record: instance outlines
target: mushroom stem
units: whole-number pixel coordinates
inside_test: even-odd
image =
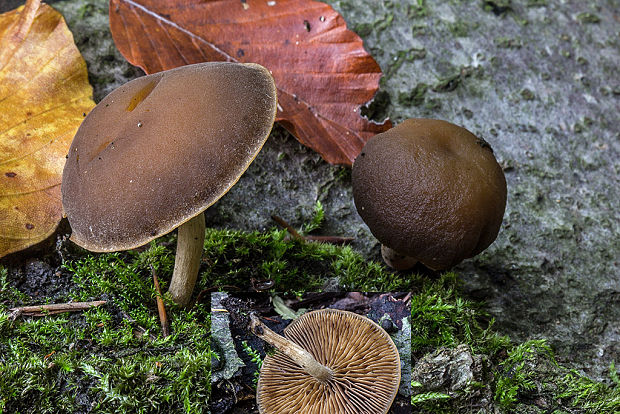
[[[390,248],[382,244],[381,247],[381,253],[384,260],[387,265],[392,268],[396,270],[407,270],[412,268],[418,261],[418,260],[412,257],[401,254]]]
[[[190,220],[178,227],[178,236],[177,247],[174,270],[169,289],[169,292],[174,302],[182,306],[186,306],[190,301],[195,285],[201,258],[204,246],[205,232],[205,218],[202,212]]]
[[[281,352],[287,356],[303,369],[307,373],[316,379],[321,382],[326,382],[333,378],[333,374],[332,370],[318,362],[311,354],[295,343],[273,331],[260,321],[256,315],[250,314],[250,328],[253,333],[276,348]]]

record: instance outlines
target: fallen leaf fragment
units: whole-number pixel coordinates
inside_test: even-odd
[[[73,41],[73,37],[60,13],[38,1],[31,1],[15,10],[0,15],[0,257],[35,244],[52,234],[62,217],[60,186],[65,157],[73,137],[83,118],[95,105],[92,99],[92,88],[88,82],[86,65]]]
[[[190,0],[110,0],[110,27],[116,46],[129,62],[140,67],[149,74],[188,64],[209,61],[255,62],[267,67],[272,73],[277,85],[279,105],[276,120],[281,122],[298,140],[321,154],[330,163],[351,165],[366,141],[373,136],[390,128],[392,123],[377,124],[361,116],[359,108],[373,98],[378,89],[381,71],[375,60],[364,50],[361,37],[346,28],[345,20],[330,6],[324,3],[307,0],[234,0],[212,1]]]

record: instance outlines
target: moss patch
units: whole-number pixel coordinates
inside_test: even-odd
[[[175,235],[166,236],[140,250],[108,254],[77,253],[63,263],[65,294],[54,298],[54,302],[69,301],[107,300],[105,306],[80,313],[53,315],[41,318],[11,318],[8,308],[41,302],[41,297],[35,297],[15,289],[8,269],[0,268],[0,413],[115,412],[206,412],[210,385],[209,304],[199,292],[212,289],[250,290],[269,280],[268,289],[293,292],[331,289],[373,291],[412,291],[411,302],[412,356],[416,362],[441,349],[459,349],[462,355],[471,355],[473,377],[457,390],[446,388],[429,389],[421,382],[413,383],[414,395],[411,402],[421,412],[470,412],[465,409],[485,401],[486,406],[505,412],[533,412],[543,406],[571,412],[614,412],[620,405],[619,385],[598,383],[556,364],[548,346],[540,340],[517,344],[493,331],[493,322],[478,303],[463,298],[456,273],[438,276],[391,272],[379,263],[368,262],[350,248],[288,239],[285,231],[273,229],[263,233],[208,229],[195,302],[189,310],[179,309],[167,300],[172,335],[162,338],[155,302],[151,266],[155,269],[163,289],[167,288],[173,265]],[[314,219],[304,229],[308,231],[321,225],[321,208],[317,206]]]
[[[455,352],[455,356],[444,358],[435,371],[442,372],[437,377],[432,370],[427,370],[426,382],[412,381],[412,404],[418,412],[426,413],[445,412],[477,412],[469,407],[483,407],[486,412],[533,413],[616,413],[620,408],[620,382],[614,366],[610,367],[610,384],[597,382],[557,363],[551,348],[544,340],[531,340],[520,344],[512,343],[509,338],[497,334],[492,330],[493,320],[489,319],[479,304],[463,299],[459,293],[457,276],[452,273],[446,273],[437,280],[420,280],[415,286],[422,286],[412,295],[412,348],[414,359],[426,358],[436,349],[461,349],[461,353]],[[473,375],[466,383],[454,387],[450,377],[462,378],[465,372]],[[463,349],[468,350],[471,360],[463,365],[461,357]],[[434,353],[429,360],[440,360],[440,354]],[[448,369],[444,369],[448,364],[453,365]]]
[[[252,290],[260,287],[261,281],[270,280],[270,288],[279,291],[318,291],[328,289],[370,291],[403,291],[411,289],[411,277],[407,274],[399,274],[389,271],[379,263],[365,261],[361,255],[347,246],[337,246],[289,239],[287,232],[274,229],[265,233],[256,232],[246,233],[236,231],[207,229],[201,281],[203,288],[207,288]]]
[[[65,265],[73,274],[72,287],[66,301],[107,300],[106,305],[82,313],[51,315],[39,318],[21,317],[13,320],[7,310],[17,304],[31,303],[32,299],[10,286],[6,269],[0,269],[0,413],[80,413],[87,412],[108,413],[207,412],[206,404],[210,390],[210,352],[208,340],[210,318],[206,304],[196,304],[189,312],[176,309],[168,302],[172,336],[162,338],[154,300],[155,295],[147,265],[151,262],[161,268],[169,268],[168,260],[154,261],[152,256],[162,248],[153,245],[147,252],[93,256]]]
[[[196,296],[205,289],[257,289],[264,283],[274,291],[315,291],[334,288],[374,291],[409,290],[410,275],[396,275],[377,263],[369,263],[350,248],[288,239],[286,231],[274,229],[263,233],[208,229],[198,285],[195,291],[195,302],[189,310],[180,309],[167,299],[171,336],[162,338],[155,300],[151,265],[159,277],[162,289],[166,290],[173,270],[175,235],[161,238],[142,249],[108,254],[95,254],[79,251],[62,264],[64,277],[60,281],[68,293],[54,296],[53,302],[107,300],[105,305],[82,313],[51,315],[41,318],[19,317],[13,321],[9,311],[12,307],[42,303],[42,296],[31,296],[15,288],[16,279],[9,277],[9,268],[0,268],[0,413],[163,412],[207,412],[210,378],[211,355],[208,337],[210,325],[208,295]],[[316,229],[322,222],[322,209],[317,204],[314,217],[304,228],[305,233]]]

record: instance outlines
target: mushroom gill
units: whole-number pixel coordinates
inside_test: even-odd
[[[400,359],[397,349],[388,334],[370,319],[354,313],[332,309],[325,309],[307,313],[289,325],[284,332],[285,337],[298,345],[312,355],[318,363],[329,369],[333,375],[326,380],[320,380],[302,370],[299,365],[281,351],[266,357],[261,370],[257,393],[259,413],[344,413],[350,414],[365,413],[381,414],[388,411],[395,397],[400,381]]]

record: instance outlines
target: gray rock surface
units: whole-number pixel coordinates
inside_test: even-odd
[[[399,394],[409,397],[411,396],[411,362],[412,358],[411,353],[411,326],[408,317],[402,319],[402,328],[395,334],[391,335],[392,339],[397,347],[401,361],[401,382],[399,388]]]
[[[460,345],[453,349],[448,349],[442,348],[433,353],[426,355],[416,362],[412,370],[412,379],[415,383],[419,384],[425,392],[433,391],[442,392],[448,392],[448,395],[455,396],[460,392],[465,391],[474,382],[481,383],[485,383],[487,379],[483,373],[484,369],[484,361],[480,355],[473,355],[466,345]],[[490,390],[486,390],[487,395],[482,401],[490,402],[493,398],[490,394]]]
[[[229,379],[239,371],[239,369],[245,366],[243,362],[239,357],[236,351],[230,330],[230,324],[228,316],[226,312],[213,312],[211,320],[211,331],[212,346],[220,358],[216,363],[212,363],[211,381],[214,383],[224,379]],[[224,293],[216,292],[211,297],[211,309],[222,309],[225,307],[220,302],[228,296]]]
[[[504,224],[497,240],[485,253],[458,266],[465,291],[472,297],[486,302],[499,330],[515,339],[547,338],[562,360],[596,378],[604,378],[611,361],[620,361],[620,273],[617,265],[620,254],[619,186],[620,110],[620,3],[616,0],[589,2],[561,0],[483,1],[448,0],[438,1],[409,0],[397,1],[352,0],[330,2],[359,34],[386,74],[379,96],[366,112],[379,119],[388,115],[396,122],[409,117],[433,117],[460,124],[489,141],[506,173],[509,194]],[[314,201],[321,200],[327,212],[323,233],[356,236],[354,247],[370,259],[379,260],[379,247],[353,207],[349,169],[325,164],[318,155],[300,145],[283,129],[277,126],[263,151],[234,188],[207,213],[207,225],[258,231],[273,225],[269,215],[276,212],[298,227],[310,217]],[[96,101],[120,84],[139,75],[115,50],[107,25],[107,1],[75,0],[53,3],[65,15],[88,65]]]

